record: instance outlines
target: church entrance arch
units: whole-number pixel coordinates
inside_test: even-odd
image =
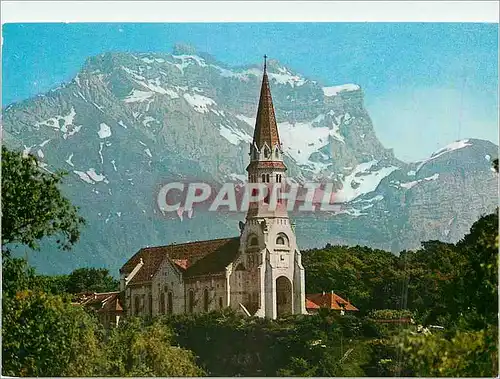
[[[277,313],[278,318],[285,315],[291,314],[293,313],[292,294],[292,285],[289,279],[285,276],[281,276],[276,279],[276,291]]]

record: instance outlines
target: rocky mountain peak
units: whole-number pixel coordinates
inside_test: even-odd
[[[248,150],[254,128],[262,74],[262,61],[248,67],[230,67],[205,54],[180,46],[171,53],[135,53],[111,52],[89,58],[72,81],[49,92],[5,108],[3,112],[3,140],[8,145],[38,156],[43,167],[48,170],[63,169],[70,172],[63,191],[81,208],[88,225],[76,250],[77,259],[59,256],[50,262],[38,261],[42,268],[62,271],[87,264],[119,267],[124,259],[142,246],[223,237],[237,233],[238,215],[217,215],[195,212],[189,216],[181,212],[168,219],[159,215],[155,198],[160,186],[169,181],[206,181],[216,186],[229,181],[241,183],[246,181],[245,168],[248,163]],[[460,237],[478,216],[496,205],[496,182],[488,160],[497,155],[496,147],[488,142],[470,139],[445,148],[422,162],[404,163],[395,158],[392,152],[380,143],[363,103],[363,92],[360,85],[347,83],[332,86],[316,82],[274,60],[269,60],[269,78],[280,136],[284,146],[289,176],[298,182],[314,181],[334,184],[335,198],[343,208],[338,213],[296,214],[299,243],[304,248],[327,243],[356,243],[395,250],[418,245],[421,240],[434,238],[452,241]]]

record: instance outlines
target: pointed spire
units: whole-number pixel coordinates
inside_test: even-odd
[[[274,110],[269,84],[267,73],[267,55],[264,55],[264,70],[259,103],[253,140],[253,143],[257,145],[261,149],[266,141],[268,145],[272,150],[276,144],[280,144],[280,142]]]

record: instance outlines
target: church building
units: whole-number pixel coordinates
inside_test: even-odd
[[[120,269],[120,289],[124,295],[124,307],[127,315],[154,316],[161,314],[196,313],[222,309],[228,307],[247,314],[274,319],[287,314],[306,314],[305,275],[301,260],[301,254],[297,245],[293,224],[289,218],[285,202],[278,200],[277,205],[271,207],[268,196],[261,201],[250,203],[245,222],[240,222],[240,235],[236,237],[163,246],[142,248]],[[278,131],[265,63],[253,141],[250,146],[250,162],[247,168],[249,183],[262,183],[269,188],[277,185],[284,188],[287,169],[283,160],[283,150]]]

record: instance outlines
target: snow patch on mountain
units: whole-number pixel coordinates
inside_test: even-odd
[[[186,92],[183,96],[186,101],[194,108],[194,110],[200,113],[205,113],[209,112],[208,106],[215,105],[216,105],[216,102],[212,99],[198,94],[194,94],[192,95]]]
[[[76,174],[84,181],[90,184],[95,184],[95,183],[87,174],[87,173],[80,171],[75,171],[77,170],[73,171]]]
[[[256,118],[254,117],[249,117],[239,114],[235,117],[242,121],[246,123],[252,127],[253,128],[255,128],[256,120]]]
[[[44,141],[40,144],[39,143],[39,147],[44,147],[47,143],[51,141],[51,139],[48,139]]]
[[[313,122],[292,124],[288,122],[278,123],[281,138],[285,147],[285,151],[291,155],[298,164],[304,165],[310,163],[309,160],[310,156],[319,149],[327,145],[330,137],[337,139],[343,142],[343,138],[340,134],[338,128],[331,129],[328,127],[313,127]]]
[[[322,88],[323,92],[326,97],[330,97],[338,95],[340,92],[349,91],[355,91],[360,89],[360,86],[355,84],[346,84],[337,86],[324,87]]]
[[[268,76],[270,79],[275,81],[280,84],[290,84],[292,87],[297,86],[301,86],[305,84],[306,80],[297,75],[293,75],[287,70],[283,68],[281,68],[280,73],[276,73],[268,72]]]
[[[126,102],[139,102],[146,101],[156,93],[158,94],[167,95],[173,99],[179,98],[179,94],[175,91],[171,89],[162,87],[161,84],[162,84],[159,77],[155,77],[157,78],[151,79],[137,80],[133,79],[136,83],[150,90],[151,91],[139,91],[134,89],[132,93],[126,100]]]
[[[429,181],[436,180],[439,178],[439,174],[437,173],[435,173],[435,174],[429,177],[428,177],[414,181],[403,183],[397,183],[395,184],[399,184],[401,188],[409,189],[420,183],[424,181]]]
[[[398,169],[398,167],[392,166],[384,167],[376,171],[370,171],[372,167],[378,163],[377,159],[368,162],[362,163],[356,166],[353,171],[342,179],[342,188],[334,194],[335,201],[340,203],[349,202],[360,196],[375,191],[382,180],[394,171]]]
[[[172,64],[178,68],[181,72],[183,75],[184,73],[184,69],[189,66],[192,65],[198,65],[202,67],[206,67],[207,65],[204,59],[198,56],[194,55],[172,55],[172,56],[176,61],[180,61],[180,63],[166,62]]]
[[[470,146],[473,144],[467,143],[470,141],[467,139],[463,140],[462,140],[454,142],[438,150],[431,155],[432,158],[436,158],[441,155],[448,152],[466,147],[466,146]]]
[[[334,123],[332,123],[332,128],[330,132],[330,135],[337,140],[345,144],[345,141],[343,136],[341,135],[339,126]]]
[[[169,96],[170,98],[175,99],[179,98],[180,97],[178,93],[171,89],[167,88],[166,90],[165,88],[165,94]]]
[[[216,69],[217,69],[222,77],[232,77],[237,78],[243,81],[248,81],[248,76],[243,73],[239,73],[214,65],[212,65],[210,66]]]
[[[104,139],[109,137],[112,135],[111,130],[111,129],[108,125],[104,123],[100,123],[99,130],[98,132],[99,138]]]
[[[89,169],[86,173],[90,179],[91,179],[96,182],[100,182],[105,180],[106,178],[105,176],[101,174],[97,174],[94,168],[89,168]]]
[[[72,153],[71,153],[65,162],[69,164],[70,166],[74,167],[74,163],[73,165],[72,160],[74,154]]]
[[[158,121],[156,119],[150,116],[145,116],[142,122],[142,123],[145,127],[149,127],[150,126],[149,124],[153,122]]]
[[[421,162],[418,166],[415,171],[418,172],[424,165],[433,160],[443,155],[444,154],[472,145],[467,138],[464,140],[456,141],[438,150],[431,155],[431,157],[425,160],[421,161]]]
[[[98,110],[104,113],[104,111],[103,107],[99,105],[94,102],[91,102]]]
[[[55,129],[60,130],[63,132],[67,132],[69,126],[73,125],[74,120],[76,113],[74,107],[71,108],[68,114],[61,116],[62,115],[57,115],[44,121],[38,122],[34,124],[37,129],[41,126],[46,126],[51,127]]]
[[[99,144],[99,150],[98,152],[100,157],[101,163],[102,165],[103,163],[103,157],[102,152],[104,144],[105,143],[101,142]]]
[[[132,91],[123,101],[127,103],[139,102],[143,102],[154,96],[154,93],[150,91],[142,91],[135,89],[132,90]]]
[[[229,174],[229,176],[232,180],[239,182],[244,183],[248,182],[247,181],[247,176],[245,175],[233,173]]]
[[[65,139],[66,141],[67,138],[72,136],[80,131],[82,127],[82,125],[80,125],[76,126],[72,125],[73,126],[72,130],[67,130],[63,135],[63,139]]]
[[[121,66],[122,69],[129,74],[134,78],[140,80],[145,80],[145,77],[139,74],[135,71],[123,66]]]
[[[241,142],[246,142],[251,143],[252,141],[252,137],[243,131],[236,129],[231,126],[220,124],[220,135],[224,137],[226,139],[232,144],[237,145]]]

